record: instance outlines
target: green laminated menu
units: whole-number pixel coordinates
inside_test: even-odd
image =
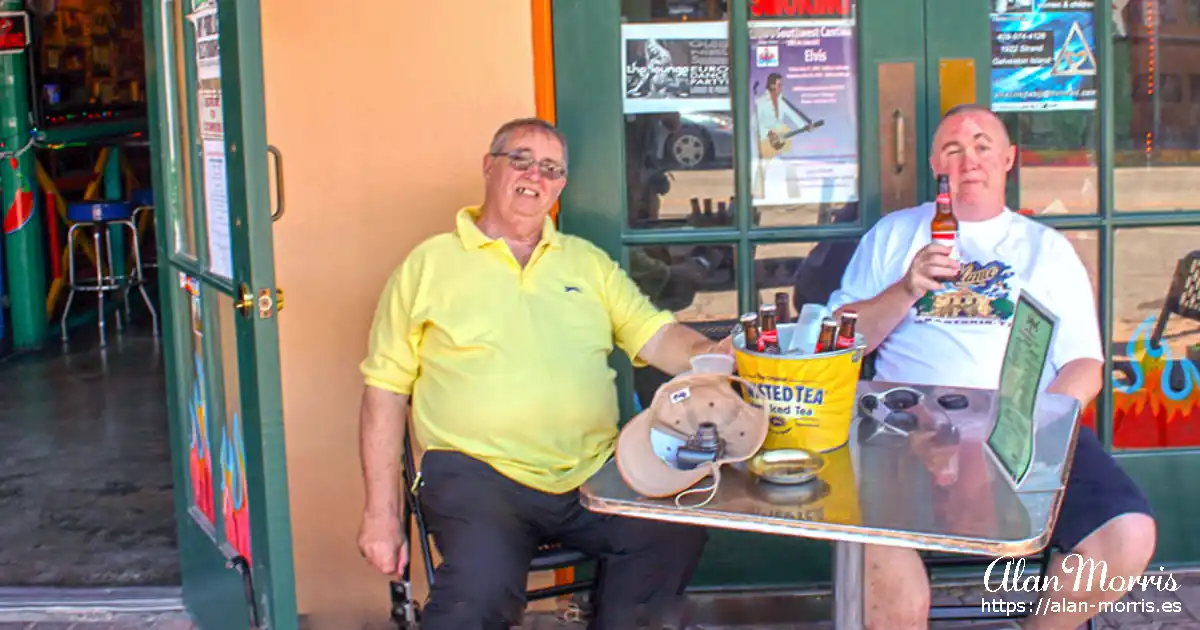
[[[1015,487],[1019,486],[1028,474],[1034,458],[1035,410],[1041,377],[1049,354],[1057,321],[1055,317],[1031,297],[1021,294],[1014,312],[1012,327],[1001,370],[997,400],[997,417],[987,443]]]

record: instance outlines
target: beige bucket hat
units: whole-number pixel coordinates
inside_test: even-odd
[[[661,498],[676,495],[692,487],[710,474],[718,475],[722,465],[744,461],[758,453],[770,429],[766,410],[747,403],[730,383],[737,383],[748,389],[754,387],[749,381],[733,375],[718,373],[688,373],[676,377],[659,387],[650,406],[631,419],[622,429],[617,440],[615,458],[621,476],[631,489],[648,498]],[[715,460],[704,462],[690,469],[671,460],[679,454],[674,450],[664,456],[654,446],[652,435],[654,429],[673,437],[679,442],[693,441],[703,426],[707,429],[715,428],[721,447]]]

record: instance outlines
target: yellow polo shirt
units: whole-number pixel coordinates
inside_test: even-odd
[[[637,353],[660,328],[675,321],[673,313],[655,308],[628,275],[606,253],[584,239],[560,233],[547,218],[541,241],[524,269],[520,267],[504,241],[487,238],[474,223],[480,209],[470,206],[458,212],[455,232],[437,235],[420,244],[391,275],[383,291],[369,336],[368,357],[360,364],[367,385],[410,396],[416,437],[428,449],[453,449],[486,461],[501,473],[529,487],[555,494],[577,489],[612,455],[619,415],[615,377],[607,362],[615,344],[641,366]]]

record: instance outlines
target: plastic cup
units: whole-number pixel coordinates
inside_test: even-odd
[[[724,354],[703,354],[692,357],[690,360],[693,372],[700,373],[715,373],[729,375],[733,373],[735,365],[734,357]]]

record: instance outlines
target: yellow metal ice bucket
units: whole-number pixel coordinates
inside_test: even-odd
[[[742,393],[747,401],[757,406],[766,405],[771,425],[763,449],[805,449],[825,453],[848,443],[855,399],[866,342],[862,335],[856,335],[856,346],[822,354],[768,354],[745,350],[744,333],[739,332],[734,337],[737,373],[755,385],[754,391]],[[786,350],[795,327],[793,323],[778,326],[780,347]]]

